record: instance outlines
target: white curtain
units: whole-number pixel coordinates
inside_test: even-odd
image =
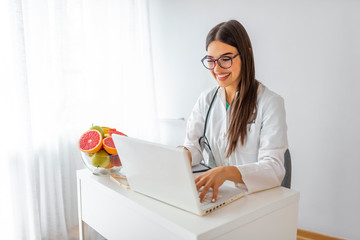
[[[0,0],[0,79],[1,83],[0,94],[1,105],[0,176],[0,234],[5,239],[71,239],[70,233],[78,224],[76,186],[76,170],[83,167],[77,147],[77,141],[82,132],[90,128],[92,124],[113,127],[131,136],[155,141],[158,140],[156,121],[155,96],[151,61],[147,5],[147,0]]]

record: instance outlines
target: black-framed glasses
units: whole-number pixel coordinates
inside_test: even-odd
[[[205,68],[212,70],[215,68],[216,64],[216,63],[222,68],[227,69],[231,67],[232,65],[232,61],[235,57],[239,56],[239,53],[232,57],[228,56],[222,56],[216,59],[214,59],[208,56],[205,56],[201,61]]]

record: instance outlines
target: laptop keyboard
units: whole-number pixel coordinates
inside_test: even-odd
[[[202,206],[213,203],[211,202],[213,195],[212,189],[210,189],[205,196],[202,202],[201,201],[201,205],[204,205]],[[222,195],[218,194],[217,201],[222,198]],[[201,191],[199,191],[199,196],[201,193]]]

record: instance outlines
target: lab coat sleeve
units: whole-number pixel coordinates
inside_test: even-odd
[[[278,186],[280,186],[285,174],[284,161],[284,153],[288,147],[286,117],[283,98],[278,95],[274,95],[265,102],[261,114],[263,114],[260,135],[260,140],[258,154],[258,162],[246,164],[245,165],[237,166],[242,176],[242,178],[247,188],[249,193],[263,190]]]
[[[192,159],[192,164],[193,166],[199,164],[203,158],[201,153],[200,146],[198,141],[201,136],[202,136],[204,127],[203,106],[204,108],[204,97],[201,95],[197,101],[191,113],[187,122],[186,131],[186,135],[184,145],[191,153]]]

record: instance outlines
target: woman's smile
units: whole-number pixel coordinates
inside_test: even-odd
[[[216,73],[215,73],[217,80],[222,81],[223,81],[227,80],[231,73],[218,73],[220,74]]]
[[[216,63],[214,68],[210,71],[218,83],[219,86],[226,88],[227,93],[235,93],[238,85],[240,81],[241,63],[240,57],[235,57],[237,58],[232,59],[232,63],[229,68],[224,68],[219,65],[221,64]],[[237,48],[227,44],[220,41],[214,41],[209,44],[208,49],[208,53],[207,55],[213,59],[216,59],[222,56],[232,57],[238,53]]]

